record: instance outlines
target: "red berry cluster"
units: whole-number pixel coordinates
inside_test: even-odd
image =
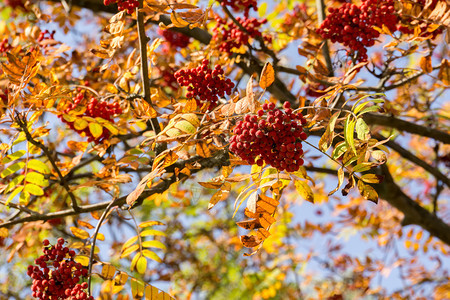
[[[243,18],[237,17],[236,20],[241,24],[245,31],[243,31],[231,20],[227,22],[226,20],[218,16],[215,17],[217,22],[216,26],[213,30],[213,39],[218,45],[219,50],[231,54],[233,48],[239,48],[243,45],[248,45],[250,38],[262,37],[266,43],[270,43],[272,40],[271,36],[267,35],[264,35],[259,31],[261,26],[266,23],[267,23],[267,19],[259,20],[255,18],[249,18],[245,17]]]
[[[35,260],[35,266],[29,264],[27,274],[33,279],[32,288],[32,296],[38,299],[43,300],[70,299],[70,300],[81,299],[93,300],[94,298],[90,296],[84,291],[88,286],[87,282],[79,283],[81,278],[88,276],[88,270],[79,263],[74,262],[75,251],[71,250],[67,247],[64,247],[65,239],[59,238],[56,245],[51,245],[47,239],[43,241],[44,248],[43,249],[44,254]]]
[[[12,47],[9,43],[7,38],[6,38],[2,40],[0,44],[0,53],[4,53],[12,49]]]
[[[54,40],[54,34],[57,32],[54,30],[51,32],[47,31],[49,30],[43,30],[45,31],[41,31],[37,39],[37,42],[42,42],[40,41],[51,39],[49,40]]]
[[[436,38],[437,35],[443,32],[443,27],[430,32],[428,30],[430,23],[425,20],[417,20],[412,16],[408,15],[404,16],[405,15],[400,15],[400,22],[397,27],[399,31],[405,34],[414,34],[414,28],[419,26],[420,30],[419,36],[424,37],[432,36],[432,39]],[[445,1],[443,0],[432,0],[428,8],[429,11],[433,11],[439,1]],[[427,0],[418,0],[411,5],[416,5],[420,6],[422,12]]]
[[[172,90],[177,90],[179,87],[177,80],[174,75],[175,71],[173,68],[167,67],[163,67],[165,68],[159,68],[160,75],[160,79],[157,80],[157,84],[160,86],[169,88]]]
[[[374,45],[376,40],[381,34],[372,27],[376,26],[380,28],[384,25],[392,32],[396,30],[398,19],[394,12],[394,0],[362,0],[362,4],[359,6],[347,2],[337,9],[332,7],[328,9],[330,13],[321,25],[317,32],[325,38],[330,39],[333,43],[338,42],[343,44],[351,49],[351,53],[358,52],[358,61],[367,61],[368,57],[366,47],[370,47]]]
[[[5,0],[5,4],[9,6],[14,9],[17,7],[19,7],[23,9],[25,9],[24,4],[25,4],[25,0]]]
[[[168,29],[162,30],[159,27],[158,32],[158,34],[164,37],[164,39],[168,42],[171,47],[175,49],[180,48],[184,48],[188,46],[190,41],[190,37],[187,36],[182,33],[172,30]]]
[[[302,141],[306,140],[307,136],[302,127],[306,122],[301,113],[294,113],[290,107],[290,103],[284,102],[284,112],[279,109],[275,109],[275,103],[265,103],[256,115],[246,115],[243,121],[239,121],[233,132],[234,136],[230,140],[230,150],[237,155],[250,164],[257,164],[259,167],[266,163],[281,171],[296,172],[304,163],[303,158]],[[263,117],[266,112],[266,118]]]
[[[137,0],[104,0],[104,5],[108,6],[109,5],[116,3],[117,3],[118,7],[118,10],[121,11],[126,10],[128,14],[132,14],[135,8],[137,8],[139,5],[139,1]]]
[[[208,67],[209,61],[208,59],[204,59],[201,65],[195,68],[189,69],[182,69],[174,73],[174,75],[179,85],[188,87],[186,95],[187,98],[196,98],[198,106],[202,102],[207,102],[210,104],[209,109],[214,108],[217,104],[219,97],[224,97],[225,93],[229,96],[235,84],[228,78],[225,78],[223,69],[220,65],[216,65],[213,70]]]
[[[221,5],[231,7],[235,12],[244,11],[244,16],[248,17],[250,9],[253,8],[253,10],[257,11],[257,0],[220,0]]]
[[[85,99],[85,93],[80,91],[73,100],[73,101],[64,112],[66,114],[75,109],[80,105],[86,106],[86,109],[82,116],[77,116],[79,117],[86,116],[94,118],[100,117],[108,121],[113,123],[114,116],[122,113],[119,103],[109,103],[102,101],[98,101],[95,97],[91,97],[87,102]],[[93,137],[88,127],[81,130],[77,130],[74,126],[74,122],[69,122],[63,118],[63,115],[59,115],[59,117],[64,123],[68,124],[70,128],[80,134],[84,132],[87,137],[88,135],[88,142],[92,142],[99,143],[106,139],[110,137],[109,131],[105,128],[104,128],[101,136],[97,138]]]

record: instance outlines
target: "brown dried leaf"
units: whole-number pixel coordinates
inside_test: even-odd
[[[423,71],[423,72],[427,73],[431,73],[433,71],[431,57],[430,55],[426,56],[421,57],[419,65]]]
[[[262,228],[261,224],[255,219],[251,220],[248,220],[244,221],[236,222],[237,225],[245,229],[250,230],[261,228]]]
[[[364,184],[362,180],[359,180],[357,184],[359,192],[360,192],[361,196],[362,196],[367,200],[369,200],[375,203],[378,203],[378,195],[374,188],[369,185],[365,184]]]
[[[241,243],[245,246],[243,247],[252,248],[258,246],[262,241],[258,239],[255,235],[244,235],[240,237],[241,241]]]

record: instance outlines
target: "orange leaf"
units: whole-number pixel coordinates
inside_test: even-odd
[[[271,85],[274,82],[275,78],[275,74],[274,70],[272,66],[268,61],[264,66],[264,67],[261,73],[259,84],[261,88],[265,89]]]

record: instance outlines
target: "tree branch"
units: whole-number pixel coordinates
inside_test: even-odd
[[[136,10],[137,18],[137,25],[139,41],[140,52],[141,58],[141,76],[144,93],[144,99],[151,107],[152,105],[150,87],[147,48],[148,38],[145,32],[144,18],[143,13],[138,10],[143,7],[143,0],[139,0],[139,6]],[[160,128],[159,123],[156,117],[150,120],[151,126],[156,136],[160,132]]]
[[[400,131],[408,132],[409,133],[431,138],[442,142],[446,144],[450,144],[450,134],[446,133],[446,132],[410,122],[391,116],[380,115],[376,114],[368,113],[363,116],[365,122],[370,125],[379,125],[394,128]]]
[[[371,186],[375,189],[381,198],[385,200],[404,214],[404,218],[401,224],[404,226],[413,224],[418,225],[427,230],[432,236],[436,237],[448,245],[450,245],[450,225],[445,223],[443,220],[421,206],[402,191],[402,190],[394,181],[386,165],[382,165],[381,170],[384,176],[384,180],[382,184],[375,184]]]
[[[0,228],[5,227],[9,227],[13,225],[27,222],[44,221],[52,219],[65,217],[104,209],[110,205],[111,207],[116,206],[120,207],[126,204],[127,195],[126,195],[111,201],[107,201],[88,205],[80,206],[76,212],[74,209],[69,209],[61,211],[44,214],[27,216],[22,218],[0,223]],[[197,169],[190,170],[192,175],[200,171],[216,167],[218,168],[229,165],[228,155],[228,151],[223,150],[218,152],[217,152],[215,156],[207,158],[203,158],[196,156],[184,161],[179,161],[166,168],[167,173],[171,173],[174,172],[175,168],[182,169],[187,164],[195,161],[201,166]],[[188,177],[181,173],[178,178],[174,175],[168,179],[163,180],[149,189],[144,191],[133,205],[133,208],[140,206],[147,197],[156,194],[160,194],[166,191],[172,184]]]
[[[450,188],[450,180],[447,176],[440,172],[438,168],[430,165],[413,154],[394,141],[390,140],[384,144],[395,151],[400,154],[400,156],[421,167],[425,170],[444,183]],[[387,138],[379,134],[374,135],[374,137],[380,140],[384,140]]]
[[[59,178],[60,184],[64,187],[72,201],[72,206],[75,212],[79,210],[79,208],[76,199],[74,195],[71,191],[69,186],[65,178],[60,171],[48,148],[40,142],[34,139],[28,130],[26,118],[25,116],[22,116],[18,113],[16,113],[16,121],[20,128],[25,134],[27,141],[34,145],[36,147],[40,148],[48,158]]]
[[[329,74],[327,74],[331,77],[333,77],[334,76],[334,72],[332,62],[330,57],[330,53],[327,40],[323,40],[322,54],[324,55],[327,67]],[[325,4],[323,0],[316,0],[316,5],[318,17],[318,21],[320,25],[326,18],[326,14],[325,10],[326,10]]]

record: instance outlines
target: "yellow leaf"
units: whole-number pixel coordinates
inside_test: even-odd
[[[296,189],[299,195],[303,197],[306,200],[312,203],[314,203],[314,195],[311,189],[307,183],[306,181],[300,180],[296,180],[294,181]]]
[[[141,281],[133,278],[131,280],[131,285],[132,295],[134,298],[135,299],[140,299],[142,298],[144,294],[145,286],[144,282]]]
[[[144,256],[140,256],[136,264],[136,270],[137,270],[139,274],[144,274],[147,268],[147,260]]]
[[[125,249],[121,255],[120,258],[124,258],[128,256],[135,251],[139,249],[139,245],[135,244],[137,245],[134,245]]]
[[[160,263],[163,261],[158,257],[156,253],[147,249],[144,249],[142,252],[142,254],[146,257],[156,261]]]
[[[116,271],[116,268],[110,264],[104,264],[101,271],[101,275],[103,278],[104,279],[111,279],[113,278]]]
[[[77,255],[74,259],[75,261],[79,263],[83,266],[85,267],[89,266],[89,257],[84,255]]]
[[[90,236],[88,232],[80,228],[74,227],[70,227],[71,232],[77,237],[81,239],[86,239]]]
[[[121,252],[122,252],[127,248],[134,244],[137,241],[138,237],[139,236],[134,236],[130,238],[123,244]]]
[[[0,228],[0,236],[1,238],[5,238],[8,237],[9,233],[7,228]]]
[[[173,10],[170,17],[171,21],[175,27],[185,27],[189,25],[190,23],[184,20],[174,11]]]
[[[272,66],[269,62],[267,62],[262,70],[259,84],[261,88],[265,89],[271,85],[274,81],[275,79],[275,75],[274,70]]]
[[[103,127],[99,123],[93,122],[91,123],[89,123],[89,130],[92,135],[94,138],[98,138],[102,135],[103,131]]]
[[[143,228],[156,225],[164,225],[164,223],[157,221],[148,221],[144,222],[140,224],[139,225],[140,228]]]
[[[128,278],[128,274],[124,272],[120,272],[115,276],[114,280],[114,284],[117,285],[124,285],[126,282]]]
[[[87,222],[81,220],[77,220],[77,222],[80,226],[85,227],[88,229],[93,229],[94,227],[94,226]]]

